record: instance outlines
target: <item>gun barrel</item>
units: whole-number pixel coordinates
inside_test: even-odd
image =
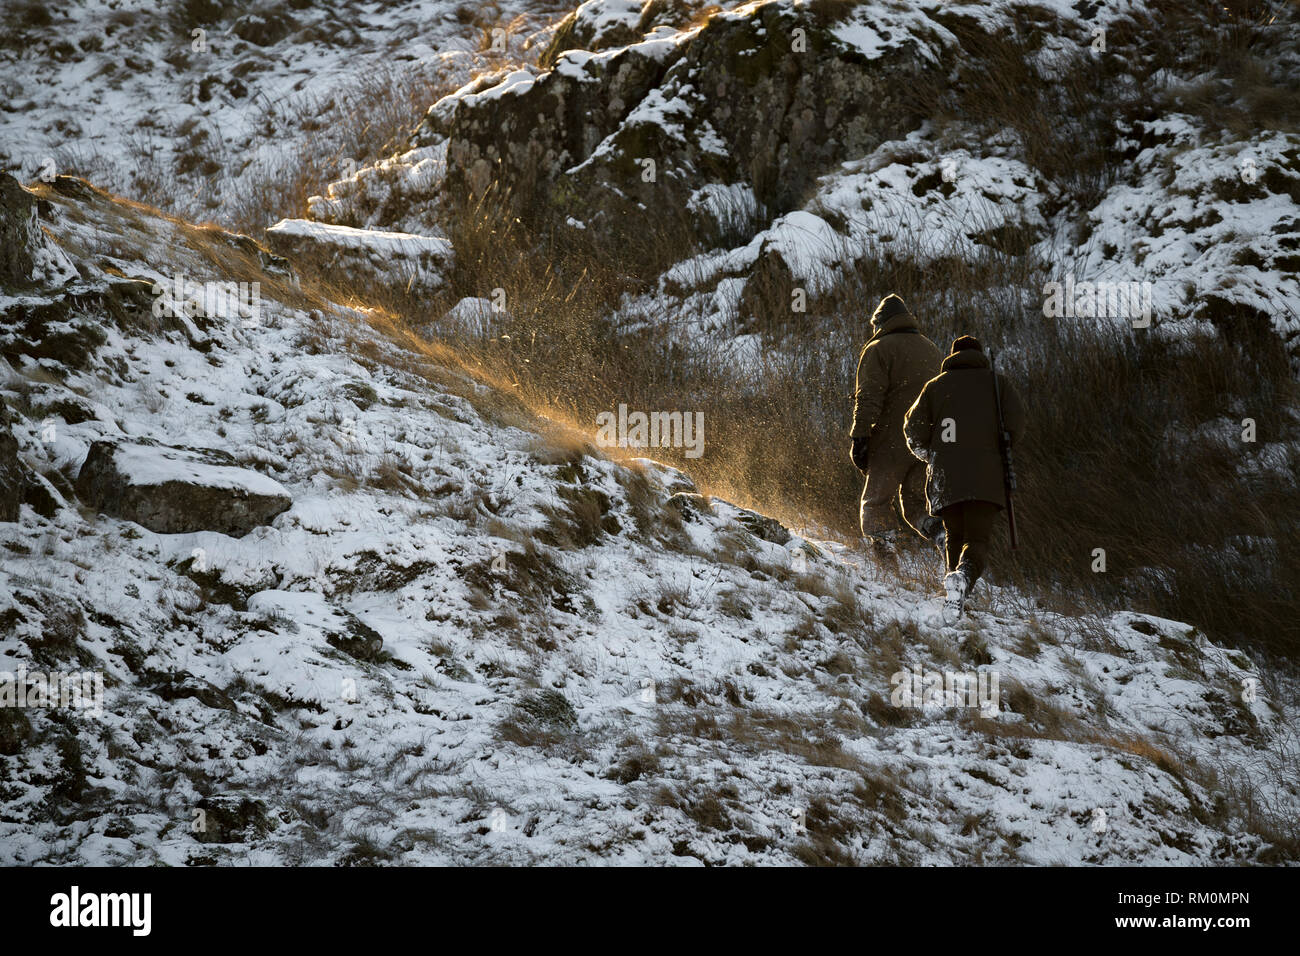
[[[989,360],[994,393],[999,442],[1002,457],[1006,503],[1006,511],[1009,529],[1010,548],[1014,550],[1018,549],[1018,539],[1014,508],[1014,494],[1017,487],[1012,454],[1010,432],[1005,428],[1000,388],[995,363],[995,353],[990,349]]]

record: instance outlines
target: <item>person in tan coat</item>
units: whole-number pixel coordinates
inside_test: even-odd
[[[851,459],[866,478],[860,501],[860,525],[862,533],[883,553],[890,553],[894,538],[901,529],[899,518],[924,538],[934,539],[943,525],[927,511],[924,490],[924,465],[910,454],[903,432],[903,417],[926,383],[937,374],[943,354],[922,332],[899,296],[891,294],[882,299],[871,318],[872,336],[862,350],[857,366]]]
[[[992,527],[997,514],[1006,507],[1003,465],[998,439],[999,431],[991,365],[978,340],[964,335],[953,342],[951,353],[943,360],[940,374],[926,384],[905,417],[904,433],[911,452],[927,465],[926,495],[930,513],[941,517],[945,532],[946,601],[954,616],[960,617],[967,595],[985,570]],[[1006,377],[998,373],[1005,427],[1014,446],[1024,432],[1024,411],[1018,395]]]

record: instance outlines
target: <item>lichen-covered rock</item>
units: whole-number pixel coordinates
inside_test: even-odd
[[[156,446],[98,441],[93,443],[77,478],[76,491],[85,503],[109,515],[130,520],[158,533],[184,533],[209,530],[240,537],[260,525],[268,524],[291,505],[290,495],[278,482],[257,472],[223,463],[225,457],[214,451],[199,452]]]

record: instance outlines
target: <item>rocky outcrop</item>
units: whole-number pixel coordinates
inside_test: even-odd
[[[209,682],[186,672],[179,672],[165,675],[150,689],[164,701],[173,701],[187,699],[194,699],[204,706],[216,710],[236,711],[236,705],[226,693]]]
[[[58,493],[47,480],[27,468],[18,456],[19,443],[13,433],[11,415],[4,402],[0,400],[0,521],[13,522],[18,520],[21,504],[27,504],[43,517],[51,517],[63,503]]]
[[[223,793],[201,798],[196,805],[197,813],[193,815],[190,832],[198,842],[212,844],[243,843],[258,840],[276,827],[276,821],[268,813],[264,800],[241,793]]]
[[[0,288],[18,291],[35,286],[57,286],[76,277],[76,272],[65,254],[49,240],[39,225],[38,200],[10,175],[0,173]]]
[[[661,78],[668,58],[676,54],[673,43],[666,41],[637,45],[600,57],[570,54],[552,71],[536,76],[524,69],[481,79],[465,93],[436,103],[416,133],[416,143],[425,145],[447,139],[447,177],[445,195],[453,201],[471,201],[486,194],[496,181],[523,210],[549,193],[564,172],[589,157]]]
[[[447,197],[472,199],[499,188],[515,210],[543,222],[576,220],[603,233],[633,234],[687,206],[692,195],[708,185],[742,184],[750,187],[762,208],[778,211],[794,208],[816,178],[847,159],[864,155],[884,141],[902,137],[920,121],[905,97],[919,75],[939,68],[942,30],[907,21],[902,26],[855,23],[851,31],[823,12],[772,1],[736,14],[717,14],[697,30],[641,41],[621,49],[595,53],[572,49],[556,58],[553,70],[536,76],[524,70],[493,77],[434,106],[417,133],[417,143],[447,142]],[[556,37],[573,36],[584,20],[576,14],[572,28]],[[858,39],[864,32],[872,38],[866,52]]]
[[[651,8],[665,5],[655,0],[587,0],[561,20],[550,43],[539,59],[540,66],[551,67],[561,54],[569,50],[595,51],[628,45],[639,40],[645,31],[642,26]]]
[[[297,263],[309,263],[316,269],[329,272],[357,284],[378,283],[388,286],[399,276],[408,291],[432,292],[443,288],[453,260],[451,244],[444,239],[403,233],[370,230],[286,218],[266,231],[267,241],[275,252]]]
[[[17,520],[26,480],[26,473],[18,459],[18,443],[12,432],[9,413],[4,403],[0,400],[0,521],[12,522]]]
[[[35,199],[11,176],[0,173],[0,285],[9,286],[28,283],[33,266],[30,244],[31,224],[35,216]]]
[[[240,537],[260,525],[268,524],[292,504],[288,492],[277,482],[257,472],[223,463],[227,458],[216,451],[197,452],[167,447],[98,441],[92,445],[76,481],[77,492],[84,502],[104,513],[135,522],[157,533],[184,533],[208,530]]]

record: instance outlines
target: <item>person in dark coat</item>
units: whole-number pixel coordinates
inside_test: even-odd
[[[861,352],[857,367],[851,457],[854,464],[866,477],[860,501],[860,525],[863,536],[888,553],[894,537],[901,528],[898,517],[921,536],[933,540],[943,525],[926,510],[924,490],[924,466],[909,453],[903,431],[903,417],[926,383],[939,371],[941,352],[922,332],[899,296],[891,294],[881,300],[871,319],[872,336]]]
[[[941,518],[945,533],[945,590],[959,617],[967,595],[985,570],[993,521],[1006,503],[995,394],[990,363],[977,339],[964,335],[953,342],[951,353],[943,360],[940,374],[928,382],[904,417],[904,434],[911,452],[927,465],[926,495],[930,513]],[[1002,374],[998,375],[1005,427],[1015,445],[1024,429],[1024,411],[1016,390]]]

